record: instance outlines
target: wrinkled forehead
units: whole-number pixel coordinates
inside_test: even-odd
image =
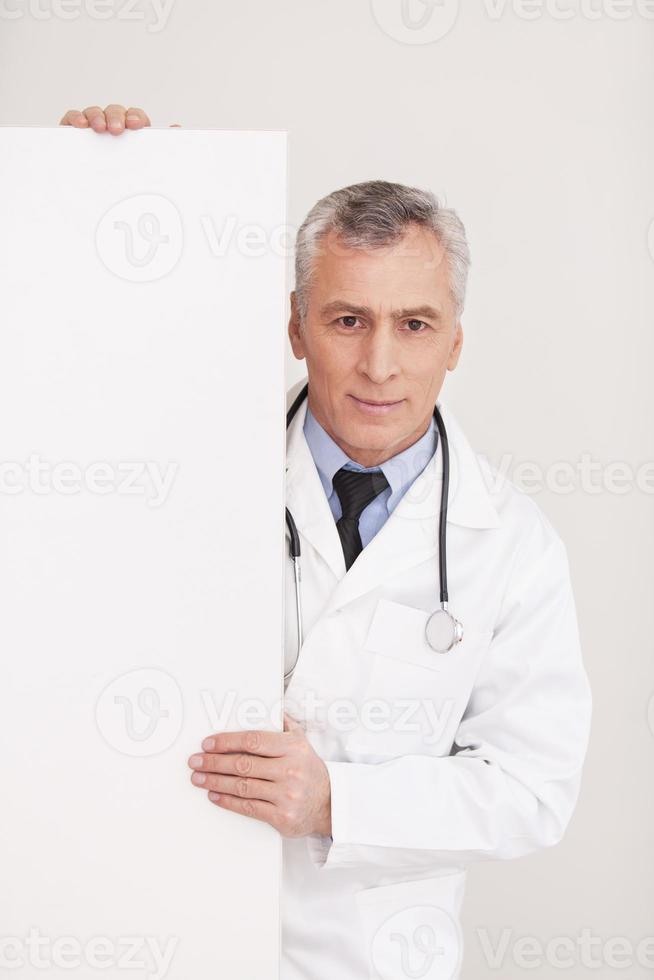
[[[385,309],[392,307],[431,302],[445,305],[451,302],[449,272],[446,252],[435,234],[431,230],[409,225],[400,240],[390,244],[372,247],[351,245],[333,230],[324,235],[320,241],[314,260],[310,289],[311,305],[320,305],[338,296],[358,304]]]

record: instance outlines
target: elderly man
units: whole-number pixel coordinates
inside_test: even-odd
[[[290,513],[286,631],[286,714],[283,732],[210,733],[189,762],[193,780],[215,805],[272,825],[284,837],[283,980],[356,980],[410,976],[451,980],[459,975],[462,951],[459,918],[467,865],[476,860],[514,858],[559,842],[575,807],[589,732],[591,699],[581,655],[566,553],[560,538],[536,504],[474,453],[440,395],[445,375],[458,363],[463,341],[461,322],[469,258],[464,228],[455,213],[442,207],[431,193],[382,181],[370,181],[336,191],[315,204],[298,232],[289,335],[295,358],[306,360],[308,380],[292,388],[288,398],[287,505]],[[144,112],[113,106],[66,113],[63,123],[115,133],[149,124]],[[433,614],[448,596],[456,623],[448,643],[434,643]],[[301,552],[301,605],[295,593],[298,547]]]

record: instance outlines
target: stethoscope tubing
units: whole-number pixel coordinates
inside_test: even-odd
[[[439,433],[442,456],[442,483],[438,530],[439,548],[439,591],[442,610],[447,611],[448,599],[446,543],[450,463],[448,438],[443,420],[439,408],[435,405],[433,414]],[[293,667],[283,675],[286,679],[292,673],[296,666],[302,644],[301,577],[301,549],[299,533],[293,517],[288,507],[285,508],[286,523],[289,533],[289,554],[293,561],[295,583],[297,630],[298,641],[296,658]],[[304,399],[308,396],[308,381],[298,394],[287,412],[286,421],[287,429]]]

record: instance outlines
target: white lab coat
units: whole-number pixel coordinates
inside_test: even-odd
[[[471,861],[514,858],[559,842],[576,804],[590,727],[591,695],[581,656],[574,602],[564,544],[536,504],[474,453],[450,411],[438,401],[449,438],[451,474],[447,532],[447,555],[450,610],[463,623],[464,640],[446,655],[435,654],[423,638],[425,621],[438,602],[438,524],[442,462],[441,447],[347,573],[335,522],[303,432],[306,398],[287,431],[286,499],[301,535],[304,643],[285,695],[285,709],[304,724],[311,743],[328,767],[332,790],[332,839],[319,835],[283,839],[282,980],[395,980],[406,975],[451,980],[459,976],[462,954],[459,916],[467,866]],[[292,665],[297,650],[292,562],[286,558],[286,667]],[[302,386],[300,382],[288,392],[288,406]]]

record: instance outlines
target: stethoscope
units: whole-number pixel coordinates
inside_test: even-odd
[[[440,436],[443,463],[441,499],[439,522],[439,563],[440,607],[429,616],[425,626],[425,639],[433,651],[440,654],[448,653],[463,637],[463,626],[450,612],[448,605],[446,547],[446,532],[449,483],[449,447],[446,431],[439,409],[435,406],[433,414]],[[297,652],[294,664],[284,675],[285,680],[293,672],[298,660],[303,641],[302,628],[301,595],[301,558],[300,539],[295,522],[288,508],[286,508],[286,523],[290,534],[289,553],[293,561],[296,605],[297,629]],[[298,394],[287,413],[286,423],[287,429],[308,392],[308,382]]]

